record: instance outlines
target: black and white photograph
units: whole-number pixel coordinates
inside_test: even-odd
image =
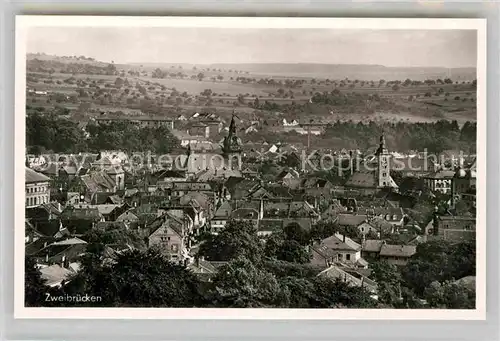
[[[16,307],[25,317],[132,316],[138,307],[142,317],[204,318],[385,318],[480,319],[485,312],[486,248],[485,198],[486,116],[485,91],[486,57],[485,22],[477,19],[390,19],[135,17],[18,16],[16,34],[16,192]]]

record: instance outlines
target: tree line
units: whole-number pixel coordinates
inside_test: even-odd
[[[26,123],[26,142],[29,153],[36,154],[47,152],[73,153],[106,150],[150,151],[157,153],[168,153],[181,146],[178,140],[167,127],[140,127],[126,121],[104,124],[88,123],[85,130],[79,127],[77,123],[64,118],[58,117],[54,113],[44,114],[35,112],[27,116]]]

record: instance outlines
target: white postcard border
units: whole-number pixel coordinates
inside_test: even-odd
[[[252,18],[242,17],[139,17],[101,16],[44,16],[22,15],[16,17],[15,78],[15,166],[14,201],[15,207],[14,250],[14,318],[56,319],[72,319],[77,318],[96,319],[252,319],[281,320],[285,319],[302,320],[348,320],[352,319],[375,320],[486,320],[486,146],[487,116],[486,105],[486,19],[480,19],[354,18],[289,18],[267,17]],[[28,308],[24,306],[24,189],[26,70],[26,52],[27,30],[32,27],[206,27],[229,28],[313,28],[400,30],[407,29],[426,30],[465,29],[478,30],[477,49],[478,60],[477,67],[477,196],[476,263],[476,310],[445,310],[431,309],[411,310],[389,309],[219,309],[193,308]]]

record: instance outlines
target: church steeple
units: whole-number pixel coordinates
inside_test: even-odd
[[[387,154],[389,153],[387,148],[386,146],[385,137],[383,133],[380,137],[380,141],[379,146],[377,150],[376,155]]]
[[[378,187],[381,188],[392,187],[392,180],[390,176],[390,158],[391,156],[388,151],[385,140],[385,136],[382,134],[380,138],[380,143],[376,153],[378,161],[378,169],[377,173],[378,183]]]
[[[228,156],[236,154],[240,154],[242,150],[242,144],[241,140],[236,134],[236,130],[235,115],[233,114],[230,124],[228,134],[224,139],[223,143],[222,150],[225,156]]]
[[[229,128],[229,135],[234,135],[236,134],[236,130],[235,117],[234,113],[233,113]]]

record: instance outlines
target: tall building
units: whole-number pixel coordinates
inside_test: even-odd
[[[351,189],[357,192],[367,194],[373,194],[383,189],[386,190],[393,190],[395,191],[399,188],[390,175],[390,164],[391,154],[389,153],[385,143],[385,138],[382,134],[380,138],[380,143],[376,153],[376,158],[375,163],[362,163],[359,167],[351,176],[348,180],[345,185],[346,188]]]
[[[235,118],[233,114],[230,124],[228,134],[223,141],[222,150],[224,158],[229,161],[231,168],[236,168],[232,164],[235,160],[239,163],[237,167],[241,167],[241,163],[242,143],[241,139],[236,135],[236,130]]]
[[[475,207],[476,201],[476,161],[474,161],[472,165],[468,167],[465,167],[461,164],[451,181],[452,207],[455,207],[456,203],[462,200],[468,203],[470,206]]]
[[[28,208],[36,207],[40,205],[50,203],[50,191],[49,184],[50,178],[29,168],[25,167],[25,207]]]
[[[380,143],[376,153],[378,165],[377,170],[377,175],[378,187],[381,188],[392,187],[393,182],[394,182],[390,175],[390,160],[391,156],[386,147],[384,134],[380,138]]]

